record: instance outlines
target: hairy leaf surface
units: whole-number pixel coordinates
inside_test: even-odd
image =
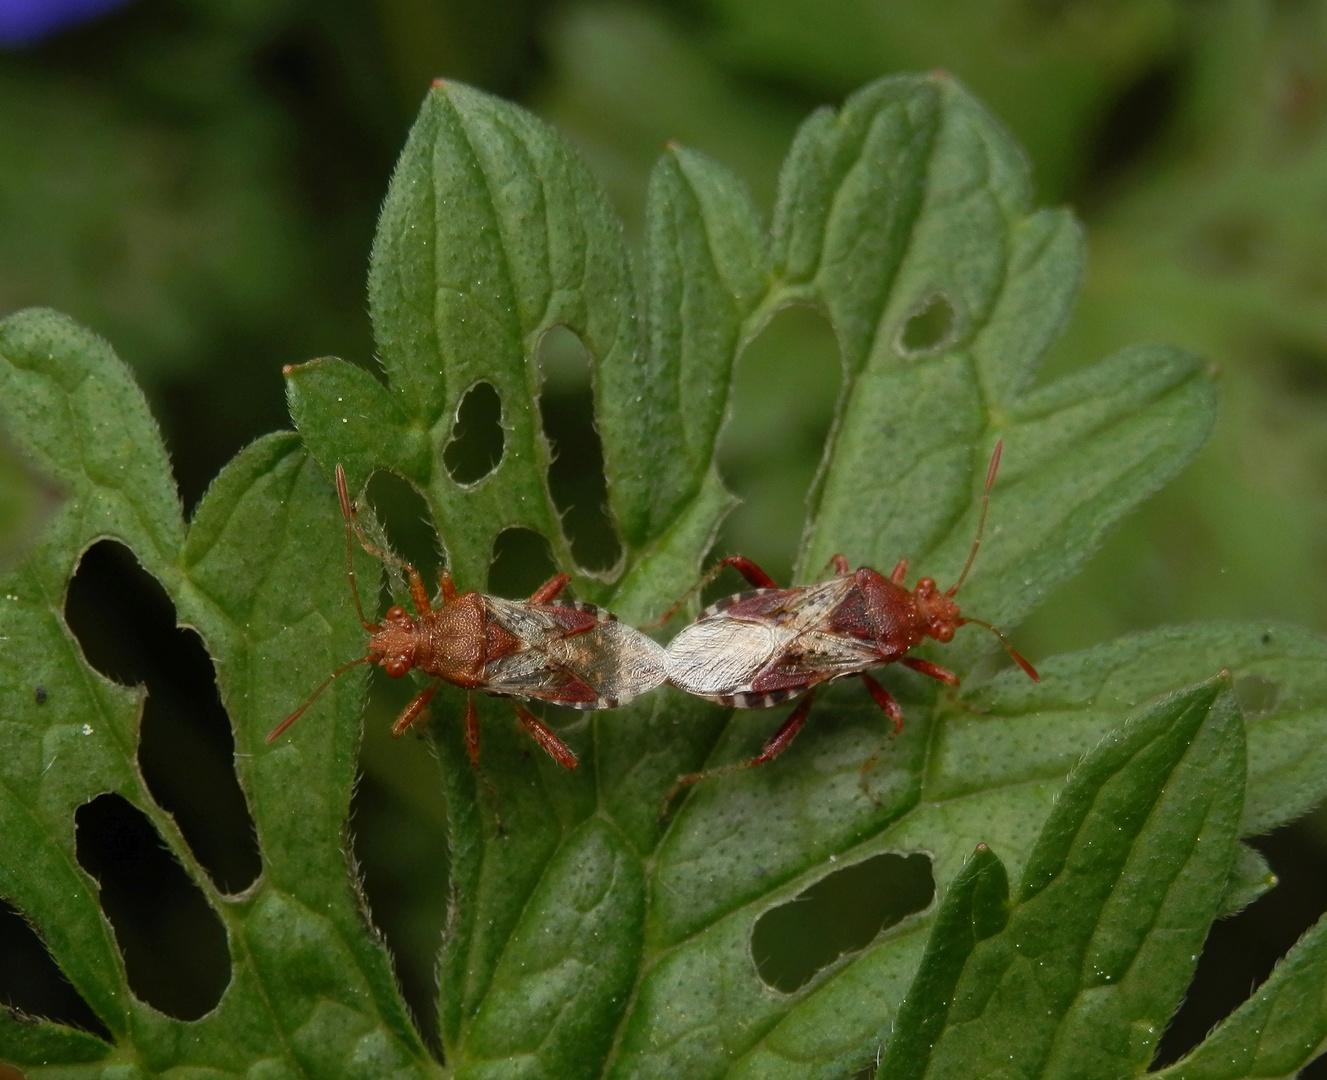
[[[1236,773],[1238,717],[1212,677],[1226,669],[1248,707],[1248,798],[1214,794],[1193,836],[1220,820],[1200,884],[1174,890],[1186,931],[1266,889],[1268,871],[1234,842],[1292,818],[1326,794],[1327,645],[1301,630],[1224,625],[1162,631],[1039,663],[1040,685],[1013,669],[984,681],[996,643],[977,626],[926,653],[972,682],[959,696],[908,670],[883,675],[908,717],[897,739],[859,684],[824,692],[799,740],[774,764],[696,786],[662,822],[663,796],[679,773],[751,756],[786,712],[728,712],[665,687],[614,713],[545,715],[581,759],[570,773],[533,747],[504,701],[480,696],[483,773],[471,770],[460,731],[463,693],[446,687],[430,708],[450,829],[450,912],[438,973],[444,1066],[426,1056],[363,914],[343,855],[362,680],[349,673],[276,745],[261,739],[327,672],[361,654],[363,637],[345,590],[341,522],[329,479],[340,462],[357,496],[377,469],[397,473],[422,494],[459,587],[485,590],[499,537],[514,526],[538,533],[578,594],[637,624],[658,616],[693,583],[731,500],[714,461],[735,361],[780,307],[809,302],[828,313],[845,365],[837,417],[812,495],[798,578],[815,579],[833,553],[888,571],[900,557],[946,584],[968,557],[991,448],[1005,442],[982,552],[960,596],[965,612],[1010,628],[1090,555],[1108,528],[1189,461],[1213,422],[1213,379],[1201,362],[1160,346],[1128,350],[1058,383],[1038,384],[1035,366],[1066,318],[1083,262],[1081,235],[1067,212],[1033,209],[1024,158],[989,114],[948,77],[884,79],[806,122],[789,152],[768,230],[732,174],[692,151],[669,146],[650,180],[644,253],[634,268],[604,196],[565,140],[523,110],[452,83],[431,90],[392,179],[374,248],[369,289],[382,374],[330,357],[287,370],[290,407],[300,433],[260,439],[226,468],[186,527],[162,447],[142,400],[103,344],[52,314],[20,314],[0,326],[0,420],[33,470],[69,496],[4,590],[0,687],[14,750],[0,766],[0,822],[19,845],[0,851],[0,893],[37,924],[57,961],[112,1033],[115,1046],[59,1026],[0,1019],[0,1054],[51,1077],[38,1063],[114,1062],[148,1075],[264,1071],[275,1075],[839,1079],[873,1061],[897,1025],[915,1033],[890,1051],[915,1074],[949,1037],[899,1011],[938,918],[970,942],[924,978],[958,986],[985,942],[1002,940],[1000,865],[1017,881],[1041,865],[1071,769],[1136,713],[1174,754],[1120,799],[1162,798],[1193,772],[1180,728]],[[92,674],[62,621],[63,594],[82,550],[105,535],[124,542],[206,640],[236,733],[237,766],[265,855],[261,884],[239,899],[203,889],[228,931],[234,976],[219,1009],[191,1025],[166,1020],[129,996],[113,934],[73,853],[73,810],[100,791],[117,791],[143,810],[200,886],[206,881],[169,816],[154,805],[135,768],[139,695]],[[946,909],[908,916],[788,994],[765,985],[751,951],[756,921],[839,869],[886,852],[926,853]],[[539,343],[552,327],[569,327],[587,347],[619,566],[595,575],[577,567],[547,480],[551,451],[541,425]],[[503,454],[485,476],[457,482],[446,460],[464,400],[485,383],[500,401]],[[1183,989],[1183,965],[1165,954],[1163,986],[1129,1024],[1161,1016]],[[1116,1061],[1137,1064],[1153,1036],[1138,1031]],[[39,710],[30,691],[37,678],[60,695]],[[1089,1024],[1069,1008],[1054,1023]]]
[[[1243,797],[1244,749],[1239,711],[1225,675],[1160,700],[1108,736],[1074,769],[1032,850],[1008,911],[1002,909],[1001,873],[979,852],[943,904],[918,975],[901,1012],[895,1039],[880,1076],[967,1077],[998,1075],[1078,1078],[1131,1075],[1143,1071],[1184,991],[1227,882]]]
[[[253,1068],[312,1077],[428,1076],[436,1072],[405,1012],[384,951],[367,932],[341,841],[354,773],[359,687],[352,678],[331,692],[320,723],[304,725],[281,745],[264,746],[263,736],[338,657],[357,648],[358,623],[321,583],[345,575],[333,493],[291,434],[270,435],[245,450],[217,478],[186,529],[161,439],[131,376],[105,343],[52,312],[28,311],[0,322],[0,416],[17,449],[68,496],[35,543],[0,582],[0,739],[6,749],[0,769],[0,893],[33,922],[65,975],[104,1023],[117,1045],[51,1023],[21,1024],[8,1012],[0,1023],[0,1056],[35,1077],[80,1075],[57,1066],[82,1062],[118,1062],[123,1075],[239,1075]],[[222,895],[199,865],[173,820],[152,798],[136,766],[142,692],[111,683],[90,667],[64,621],[64,592],[84,550],[105,536],[123,543],[172,596],[181,622],[197,628],[215,661],[222,698],[235,728],[237,770],[263,849],[263,875],[243,896]],[[140,808],[223,922],[230,945],[232,978],[216,1010],[194,1023],[170,1019],[131,996],[113,931],[98,902],[96,884],[75,857],[74,814],[80,805],[109,790]]]

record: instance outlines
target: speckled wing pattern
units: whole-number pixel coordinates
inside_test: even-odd
[[[681,690],[730,706],[757,708],[778,704],[818,683],[865,670],[882,662],[877,649],[864,640],[824,631],[827,620],[853,587],[853,578],[844,576],[804,588],[752,590],[717,601],[672,640],[666,651],[669,681]]]
[[[654,641],[596,606],[575,601],[539,605],[485,596],[489,617],[518,639],[522,646],[515,652],[490,662],[484,669],[485,691],[499,695],[546,700],[580,710],[613,709],[664,683],[667,677],[664,649]]]

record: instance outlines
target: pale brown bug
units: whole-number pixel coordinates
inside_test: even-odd
[[[441,604],[434,608],[416,568],[368,542],[348,493],[344,470],[337,464],[336,483],[346,527],[348,575],[357,612],[369,638],[367,653],[329,675],[307,700],[268,734],[269,743],[280,737],[337,677],[361,663],[379,663],[390,677],[400,678],[413,669],[467,689],[510,698],[519,721],[542,748],[566,769],[579,765],[572,750],[516,699],[536,699],[583,710],[613,709],[664,683],[666,676],[663,647],[601,608],[569,599],[554,603],[570,581],[566,573],[554,575],[525,601],[514,601],[470,591],[459,593],[448,570],[440,572]],[[365,618],[353,567],[354,536],[369,554],[404,571],[416,612],[414,617],[397,605],[389,609],[380,626]],[[391,729],[398,738],[421,716],[440,684],[434,680],[410,701]],[[466,748],[472,766],[479,765],[478,714],[471,694],[467,696],[464,721]]]
[[[666,651],[670,683],[685,691],[732,708],[767,708],[804,694],[804,698],[767,742],[760,753],[746,762],[680,777],[668,795],[664,809],[682,786],[771,761],[786,749],[803,726],[820,684],[849,676],[859,677],[876,703],[900,732],[904,719],[902,709],[884,687],[867,673],[872,668],[896,662],[954,687],[960,680],[946,668],[907,654],[929,637],[946,644],[964,624],[980,625],[994,634],[1019,666],[1035,681],[1040,676],[990,623],[962,615],[955,598],[975,560],[982,539],[991,490],[999,465],[1003,445],[997,442],[989,462],[976,535],[963,571],[953,586],[942,592],[932,578],[922,577],[911,591],[904,584],[909,561],[901,559],[888,577],[867,566],[853,572],[843,554],[833,557],[834,578],[805,587],[781,588],[758,566],[739,554],[721,560],[714,572],[731,565],[756,588],[711,604],[671,641]],[[875,758],[863,765],[863,789],[866,775]]]

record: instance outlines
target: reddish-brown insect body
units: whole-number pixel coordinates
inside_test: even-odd
[[[336,677],[360,663],[379,663],[390,677],[399,678],[413,669],[464,688],[512,698],[536,698],[579,709],[611,709],[662,683],[666,676],[662,647],[595,606],[574,601],[553,602],[570,581],[566,573],[554,576],[525,601],[511,601],[474,592],[458,593],[448,571],[440,574],[441,606],[433,607],[417,570],[368,543],[350,500],[343,469],[336,466],[336,481],[346,527],[348,573],[357,613],[369,637],[366,654],[327,677],[310,698],[270,733],[269,744],[290,727]],[[399,606],[391,607],[379,626],[365,619],[353,570],[353,537],[357,535],[362,547],[380,560],[396,562],[406,574],[416,614],[412,616]],[[572,770],[579,764],[573,752],[515,699],[512,705],[525,730],[561,765]],[[415,696],[391,728],[399,738],[421,715],[439,686],[435,681]],[[470,695],[465,710],[465,742],[472,766],[479,767],[478,714]]]
[[[900,560],[888,577],[866,566],[852,572],[844,555],[834,556],[835,578],[811,586],[782,589],[761,569],[743,556],[727,556],[714,571],[732,565],[757,588],[714,603],[672,640],[667,649],[670,682],[683,690],[730,707],[762,709],[807,694],[757,756],[742,764],[681,777],[672,791],[707,778],[770,761],[789,746],[808,715],[818,685],[835,679],[857,675],[898,732],[903,728],[903,709],[867,671],[894,661],[953,686],[960,680],[945,668],[907,654],[929,637],[947,644],[961,626],[971,623],[985,627],[997,636],[1020,667],[1035,680],[1039,678],[1031,665],[990,624],[963,616],[955,599],[980,546],[990,491],[1000,462],[1001,444],[997,443],[988,468],[977,533],[964,569],[954,586],[943,592],[930,577],[921,578],[911,591],[904,584],[908,560]]]

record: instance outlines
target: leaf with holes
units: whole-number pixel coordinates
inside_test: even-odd
[[[978,853],[946,898],[914,984],[900,1011],[895,1040],[879,1071],[885,1077],[972,1077],[992,1075],[1103,1078],[1144,1073],[1162,1032],[1180,1002],[1228,880],[1243,801],[1245,741],[1228,674],[1154,703],[1103,740],[1070,775],[1028,858],[1007,911],[998,859]]]
[[[341,655],[357,647],[360,630],[342,595],[330,597],[320,581],[345,578],[334,493],[292,435],[269,435],[243,452],[216,479],[187,529],[159,434],[129,373],[103,342],[54,313],[30,310],[0,322],[0,419],[17,450],[67,497],[36,542],[0,582],[0,742],[5,748],[0,773],[0,894],[33,923],[61,970],[98,1017],[111,1041],[56,1024],[0,1014],[0,1057],[35,1077],[73,1074],[65,1067],[87,1062],[86,1076],[125,1068],[137,1075],[219,1075],[255,1069],[313,1077],[429,1076],[438,1072],[406,1015],[385,953],[367,932],[341,842],[354,774],[359,687],[351,682],[335,691],[321,720],[281,747],[264,750],[265,732]],[[138,768],[141,692],[111,683],[90,666],[64,620],[65,589],[86,548],[106,536],[120,541],[167,590],[183,623],[197,628],[216,664],[218,684],[235,732],[236,766],[263,849],[263,875],[245,894],[225,895],[201,867],[176,823],[154,800]],[[103,793],[112,793],[163,842],[221,926],[229,948],[230,979],[214,1008],[198,1019],[180,1020],[144,1003],[93,880],[76,853],[75,814]]]
[[[1004,131],[949,78],[887,78],[807,121],[789,153],[768,231],[731,174],[693,152],[669,147],[651,179],[645,249],[635,273],[603,195],[564,140],[528,113],[461,86],[439,85],[429,94],[393,177],[373,253],[369,293],[384,377],[332,358],[288,370],[289,405],[316,468],[288,435],[259,441],[223,472],[186,530],[143,404],[100,344],[47,314],[11,319],[1,400],[15,445],[71,496],[16,579],[11,639],[30,643],[6,671],[21,752],[9,756],[16,814],[43,814],[19,863],[0,852],[0,894],[30,915],[116,1042],[113,1048],[53,1025],[0,1027],[0,1051],[31,1061],[134,1054],[156,1073],[184,1064],[237,1071],[270,1056],[273,1070],[372,1075],[434,1071],[400,1006],[384,956],[363,927],[341,851],[353,764],[357,679],[348,675],[283,741],[266,748],[259,736],[362,643],[346,592],[331,468],[341,462],[359,493],[375,470],[393,471],[421,492],[460,587],[483,589],[512,528],[537,533],[580,595],[639,623],[660,613],[690,585],[731,501],[713,463],[735,357],[782,306],[809,302],[828,312],[845,360],[838,415],[812,496],[799,577],[813,579],[832,553],[888,569],[900,555],[941,580],[956,575],[971,544],[990,446],[1006,443],[985,544],[962,598],[966,612],[1011,626],[1090,555],[1106,530],[1189,460],[1212,424],[1213,382],[1201,363],[1164,347],[1137,348],[1056,383],[1034,386],[1035,366],[1065,319],[1082,263],[1080,235],[1068,213],[1031,210],[1027,167]],[[1314,766],[1327,735],[1321,640],[1297,630],[1215,626],[1147,635],[1045,663],[1039,686],[1016,671],[980,681],[993,640],[972,628],[937,656],[971,680],[962,698],[942,697],[912,671],[885,672],[909,722],[858,782],[886,735],[878,709],[852,684],[827,690],[798,741],[775,763],[694,787],[666,828],[657,815],[677,774],[750,756],[780,721],[766,711],[730,713],[664,688],[616,712],[551,721],[582,761],[572,774],[533,749],[502,702],[482,700],[484,784],[468,763],[459,726],[461,694],[447,688],[434,699],[432,727],[449,814],[451,891],[437,1002],[447,1070],[463,1077],[840,1078],[877,1057],[922,960],[931,923],[929,882],[808,974],[778,984],[756,952],[767,914],[834,891],[839,874],[928,861],[934,890],[944,896],[979,841],[1021,875],[1076,761],[1134,712],[1171,717],[1168,694],[1229,668],[1249,713],[1249,777],[1242,824],[1225,839],[1225,867],[1176,890],[1176,902],[1234,911],[1267,886],[1267,869],[1233,841],[1290,818],[1327,793]],[[213,654],[266,867],[253,893],[230,899],[213,888],[134,771],[134,699],[88,673],[58,614],[78,553],[100,536],[118,537],[162,583]],[[145,813],[224,922],[233,974],[218,1009],[182,1031],[130,997],[108,927],[72,854],[72,813],[100,791],[116,792]],[[603,574],[578,568],[548,478],[552,455],[540,412],[544,339],[562,326],[589,352],[595,416],[620,563]],[[56,685],[51,656],[85,697],[72,714],[119,743],[73,761],[78,722],[58,726],[20,691],[32,671]]]

